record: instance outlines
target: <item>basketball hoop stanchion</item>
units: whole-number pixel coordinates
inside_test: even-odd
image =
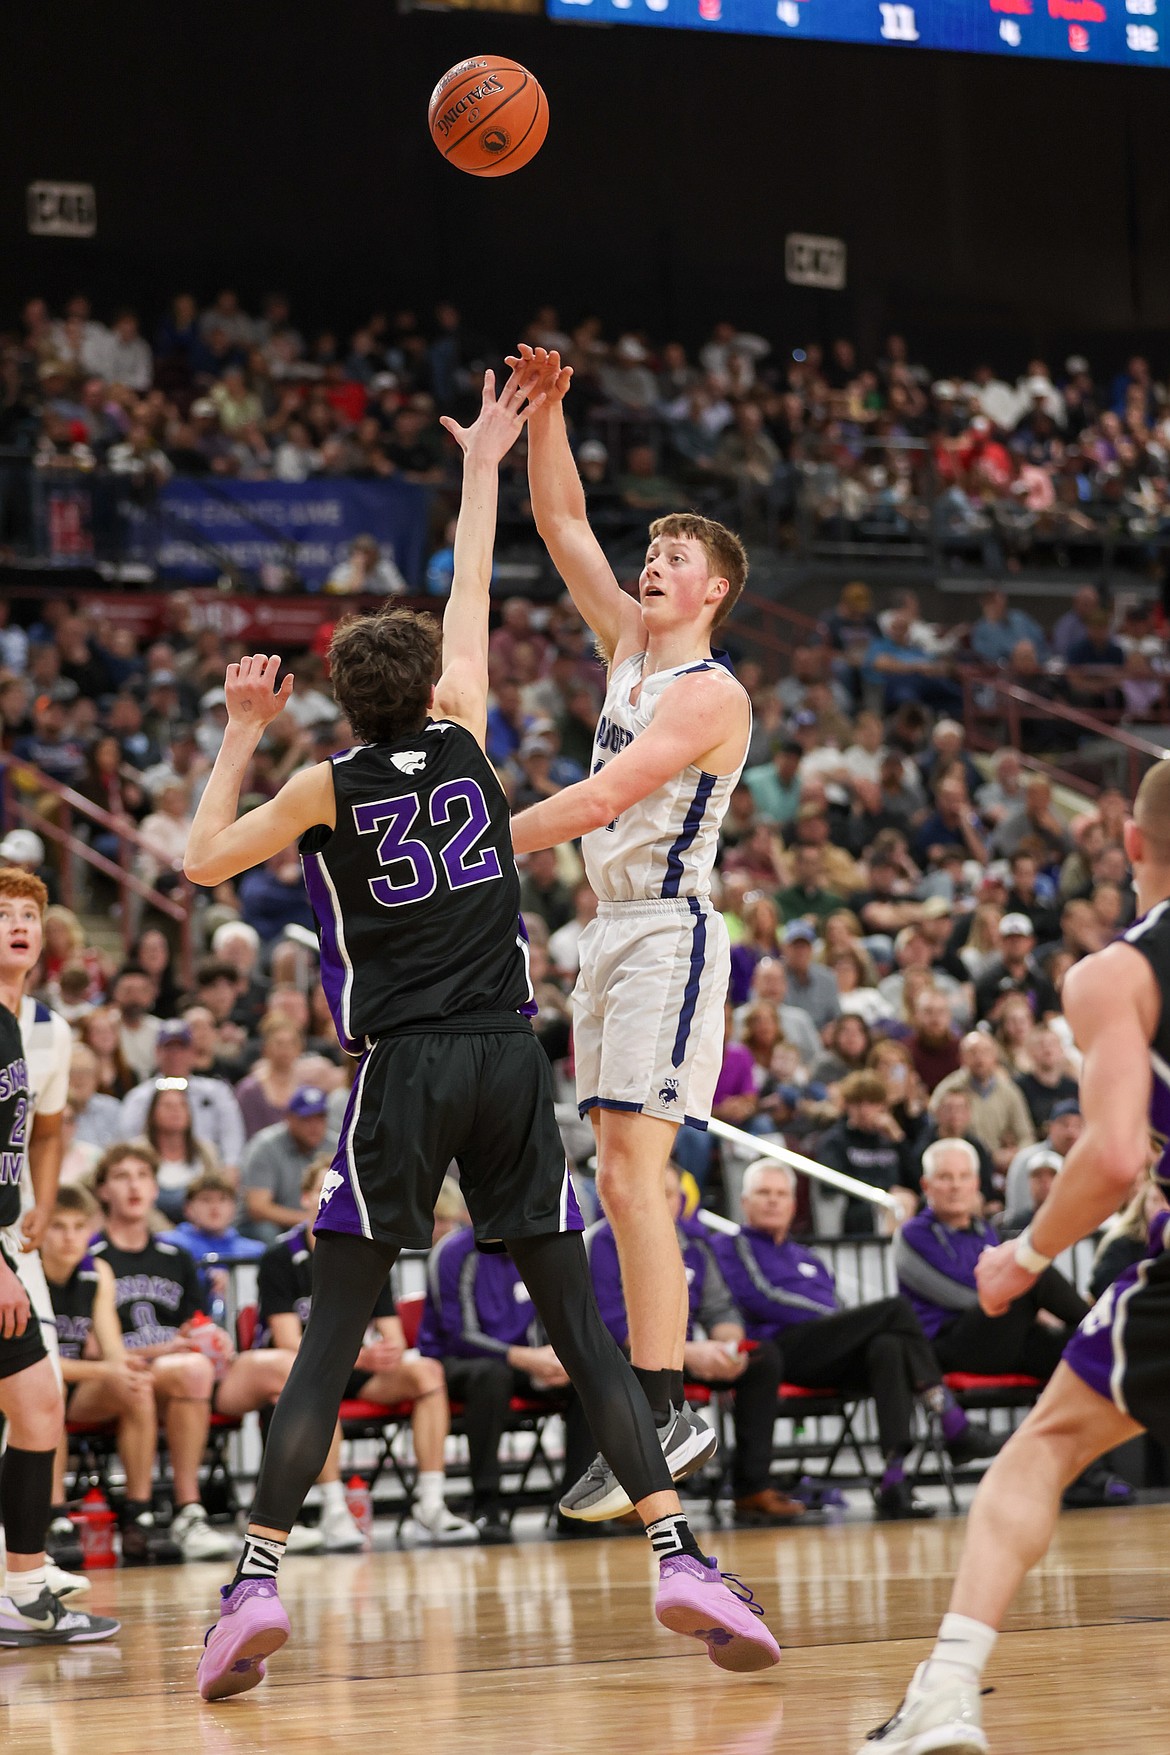
[[[712,1118],[708,1124],[711,1133],[748,1152],[755,1158],[765,1157],[805,1174],[836,1190],[870,1203],[898,1217],[900,1209],[891,1195],[781,1146],[766,1138],[751,1135],[728,1123]]]

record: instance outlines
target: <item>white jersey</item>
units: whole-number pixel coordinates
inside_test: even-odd
[[[21,1000],[19,1020],[29,1076],[30,1114],[56,1115],[66,1108],[73,1039],[67,1020],[29,995]],[[22,1182],[22,1203],[25,1210],[34,1204],[27,1157]]]
[[[588,880],[600,901],[619,902],[708,896],[721,824],[742,769],[751,735],[750,720],[742,758],[734,773],[718,777],[691,765],[603,828],[584,835],[582,847]],[[635,706],[629,695],[641,678],[647,654],[639,651],[612,670],[595,737],[591,772],[595,774],[650,724],[662,693],[677,677],[702,670],[728,670],[719,659],[711,658],[658,671],[645,680]],[[727,672],[731,688],[740,688]]]

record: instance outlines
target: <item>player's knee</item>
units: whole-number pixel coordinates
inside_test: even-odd
[[[411,1363],[412,1394],[417,1398],[434,1394],[441,1390],[445,1396],[446,1390],[445,1377],[440,1360],[427,1357],[421,1357]]]
[[[174,1361],[165,1384],[170,1396],[194,1400],[209,1400],[214,1382],[214,1368],[212,1362],[203,1354],[193,1352],[169,1357]]]

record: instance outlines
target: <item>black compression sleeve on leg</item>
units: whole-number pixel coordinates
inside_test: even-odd
[[[398,1253],[397,1248],[341,1233],[323,1232],[316,1239],[313,1269],[313,1294],[310,1314],[294,1364],[273,1413],[250,1520],[263,1528],[290,1530],[327,1457],[346,1381],[351,1373],[374,1308]]]
[[[50,1515],[54,1450],[40,1451],[23,1450],[10,1445],[0,1460],[0,1520],[3,1524],[7,1552],[24,1556],[34,1556],[43,1552]]]
[[[598,1446],[634,1505],[652,1493],[671,1491],[672,1483],[650,1409],[629,1364],[602,1321],[595,1299],[582,1237],[576,1231],[508,1241],[507,1248],[527,1286],[549,1340],[575,1387]]]

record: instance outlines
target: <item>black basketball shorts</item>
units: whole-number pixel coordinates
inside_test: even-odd
[[[481,1247],[517,1238],[584,1229],[554,1113],[551,1068],[528,1022],[515,1014],[495,1014],[480,1025],[464,1018],[446,1027],[377,1039],[360,1061],[333,1162],[325,1180],[315,1229],[344,1232],[404,1248],[424,1250],[431,1246],[434,1204],[452,1159],[458,1164],[462,1191]]]
[[[41,1332],[41,1326],[34,1307],[22,1336],[6,1338],[0,1335],[0,1379],[15,1375],[29,1368],[48,1356]],[[11,1227],[8,1233],[0,1233],[0,1254],[8,1267],[16,1271],[14,1256],[17,1245],[14,1240],[17,1227]]]

